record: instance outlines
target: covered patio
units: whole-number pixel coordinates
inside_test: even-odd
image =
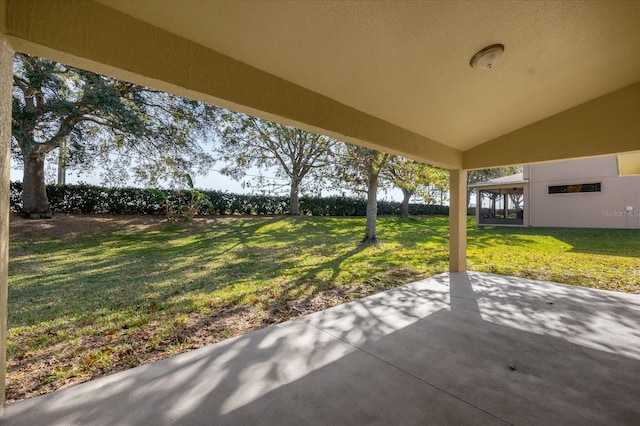
[[[0,417],[2,425],[33,425],[214,424],[218,425],[387,424],[423,425],[428,424],[537,424],[542,425],[635,424],[640,416],[640,296],[623,294],[495,275],[469,272],[444,274],[248,334],[178,356],[6,406]]]
[[[5,366],[8,270],[9,179],[12,119],[13,53],[20,51],[246,113],[445,168],[450,170],[449,276],[442,276],[177,357],[5,408],[2,423],[29,424],[43,420],[73,423],[207,423],[213,418],[223,422],[389,423],[403,415],[406,423],[529,423],[630,422],[637,418],[638,366],[638,297],[466,272],[466,170],[616,154],[621,175],[640,174],[640,2],[612,1],[572,2],[337,2],[325,1],[269,2],[0,0],[0,298],[0,366]],[[489,70],[470,67],[473,54],[493,44],[503,44],[504,54]],[[0,405],[4,400],[4,370],[0,375]]]

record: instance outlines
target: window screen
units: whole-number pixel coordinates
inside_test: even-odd
[[[601,183],[589,183],[585,184],[568,185],[548,186],[548,194],[562,194],[573,193],[596,192],[601,192]]]

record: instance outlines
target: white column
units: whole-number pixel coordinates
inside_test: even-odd
[[[449,213],[450,231],[449,270],[452,272],[461,272],[466,271],[467,218],[466,197],[467,183],[467,174],[466,170],[455,169],[457,170],[450,170],[450,198]]]
[[[7,320],[8,307],[7,303],[8,283],[8,259],[9,225],[10,158],[11,140],[12,91],[13,79],[13,51],[4,36],[0,32],[0,408],[4,405],[5,397]]]

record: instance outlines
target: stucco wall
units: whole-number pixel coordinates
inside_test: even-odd
[[[572,227],[623,228],[640,228],[640,176],[618,177],[617,172],[616,157],[612,156],[533,165],[528,169],[530,184],[529,222],[531,226]],[[601,192],[587,193],[547,194],[547,187],[553,185],[565,185],[601,182]],[[631,210],[626,210],[629,205]]]

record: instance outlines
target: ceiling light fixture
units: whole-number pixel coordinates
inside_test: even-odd
[[[493,44],[482,49],[473,56],[470,61],[470,66],[474,68],[481,69],[492,69],[494,65],[502,54],[504,50],[504,45],[500,44]]]

